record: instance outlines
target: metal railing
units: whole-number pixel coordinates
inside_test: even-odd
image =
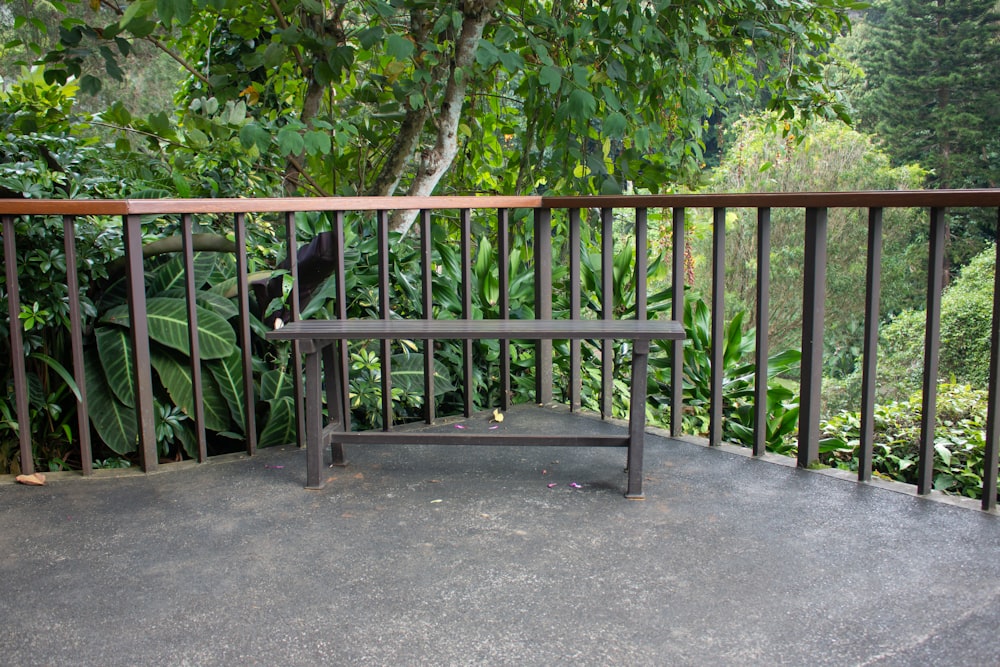
[[[436,217],[446,211],[460,220],[462,317],[472,316],[473,213],[491,212],[497,246],[499,317],[509,317],[511,215],[529,213],[533,224],[534,315],[540,318],[553,316],[553,212],[565,221],[570,318],[581,318],[581,211],[594,211],[601,237],[601,317],[613,317],[614,213],[623,210],[633,215],[636,264],[634,317],[647,318],[648,211],[670,211],[672,319],[682,320],[684,309],[686,215],[690,209],[711,209],[713,217],[711,296],[711,392],[709,440],[713,446],[722,443],[724,299],[727,209],[754,209],[757,214],[756,359],[753,454],[765,453],[765,434],[772,209],[803,209],[804,244],[798,465],[805,467],[818,460],[829,209],[867,209],[868,227],[859,480],[871,479],[882,256],[882,217],[887,208],[925,209],[928,213],[929,248],[918,494],[932,490],[944,255],[947,207],[972,207],[1000,211],[1000,190],[546,197],[478,197],[71,201],[0,200],[10,332],[11,364],[22,471],[33,471],[28,391],[19,293],[15,221],[40,216],[63,216],[73,376],[77,386],[77,437],[83,474],[93,471],[84,353],[85,321],[81,308],[74,229],[79,219],[88,216],[117,216],[122,220],[134,377],[139,457],[146,472],[157,468],[154,411],[142,241],[143,222],[151,217],[175,219],[181,228],[194,403],[190,411],[198,433],[198,460],[206,457],[194,275],[193,225],[200,216],[231,216],[236,250],[238,333],[242,372],[246,449],[252,455],[257,447],[250,298],[246,246],[248,215],[271,216],[281,221],[290,244],[297,245],[296,214],[321,212],[331,217],[334,240],[334,274],[345,276],[344,215],[375,215],[377,231],[378,317],[391,318],[391,304],[389,214],[398,210],[419,210],[417,221],[422,278],[421,306],[425,317],[433,311],[431,240]],[[1000,289],[995,288],[982,508],[996,509],[998,445],[1000,438]],[[671,343],[669,419],[671,434],[681,435],[683,342]],[[553,401],[553,341],[538,341],[535,356],[535,399],[543,404]],[[392,379],[389,344],[380,349],[383,428],[392,428]],[[601,413],[610,415],[613,346],[606,340],[601,349]],[[580,405],[581,361],[579,342],[571,344],[567,398],[573,409]],[[425,420],[434,421],[433,341],[428,341],[425,359]],[[288,252],[287,269],[293,278],[289,304],[291,319],[300,317],[296,252]],[[511,392],[511,363],[508,344],[500,348],[501,393],[505,408]],[[334,300],[334,317],[347,317],[344,279],[337,279]],[[471,388],[473,371],[471,340],[463,348],[463,383]],[[296,363],[296,402],[301,406],[301,372]],[[474,398],[466,391],[464,411],[471,415]],[[340,349],[346,369],[348,350]]]

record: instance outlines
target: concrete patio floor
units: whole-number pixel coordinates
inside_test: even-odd
[[[150,475],[57,479],[44,487],[0,486],[0,665],[861,665],[1000,665],[1000,516],[653,435],[646,446],[646,501],[624,500],[623,450],[414,446],[350,448],[348,468],[331,468],[325,491],[305,491],[305,452],[290,446]],[[587,418],[552,411],[532,428],[573,429],[618,428]],[[514,428],[521,415],[515,410],[505,423]]]

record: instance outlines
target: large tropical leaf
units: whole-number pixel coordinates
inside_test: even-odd
[[[135,411],[118,400],[110,388],[101,369],[102,361],[97,355],[89,353],[85,369],[90,418],[98,435],[107,446],[119,455],[123,455],[136,451],[138,443],[138,431]]]
[[[269,401],[279,398],[294,396],[294,375],[290,370],[284,371],[275,369],[264,372],[261,376],[260,400]]]
[[[258,438],[258,445],[260,448],[291,443],[297,441],[295,403],[293,398],[286,396],[267,401],[270,406],[270,413],[266,425]]]
[[[98,373],[103,368],[102,383],[106,377],[106,383],[117,399],[125,406],[131,408],[135,406],[135,369],[133,358],[131,341],[127,330],[120,327],[98,327],[95,332],[100,363],[94,365]],[[88,372],[92,365],[88,364]]]
[[[422,394],[424,378],[424,354],[393,354],[391,362],[391,371],[393,386],[398,387],[408,394]],[[439,396],[456,389],[449,377],[441,374],[441,363],[435,367],[435,394]]]
[[[206,363],[206,367],[212,375],[229,407],[230,414],[242,433],[246,422],[245,395],[243,380],[242,355],[239,349],[234,349],[233,355],[221,360],[216,360]]]
[[[151,294],[159,295],[173,288],[183,288],[185,278],[183,260],[183,256],[178,253],[168,261],[155,269],[152,273],[152,278],[149,288]],[[194,279],[196,287],[200,287],[206,283],[211,275],[216,261],[215,253],[198,252],[194,254]]]
[[[193,386],[189,361],[177,353],[157,347],[151,353],[152,364],[161,382],[170,396],[173,403],[187,415],[193,418]],[[205,429],[215,431],[225,431],[229,429],[231,418],[228,404],[211,373],[202,373],[202,393],[205,418]]]
[[[190,354],[187,311],[185,300],[181,298],[154,297],[147,300],[146,310],[150,336],[153,340],[185,354]],[[200,352],[202,359],[218,359],[228,357],[236,346],[235,332],[230,324],[220,316],[198,305],[197,308]],[[131,326],[127,306],[122,306],[108,312],[103,320],[123,326]]]
[[[200,305],[213,312],[226,320],[230,320],[239,316],[239,310],[232,300],[220,294],[205,290],[201,290],[196,293],[196,302]]]

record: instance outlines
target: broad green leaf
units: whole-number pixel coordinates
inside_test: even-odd
[[[303,151],[305,146],[303,137],[296,129],[288,127],[284,127],[277,133],[277,139],[279,150],[282,155],[300,155]]]
[[[332,141],[329,133],[320,131],[311,131],[306,133],[303,140],[307,152],[311,155],[327,155],[331,152]]]
[[[187,137],[189,140],[191,145],[196,148],[207,148],[210,144],[210,138],[203,132],[196,128],[187,128]]]
[[[357,33],[356,36],[362,49],[368,50],[369,49],[380,41],[384,34],[384,29],[379,26],[366,28]]]
[[[571,93],[567,102],[568,113],[580,122],[587,122],[595,114],[597,105],[596,100],[590,92],[582,89],[577,89]]]
[[[296,413],[294,399],[290,397],[281,397],[276,399],[269,400],[270,410],[266,424],[258,437],[258,446],[262,448],[272,446],[293,443],[297,441]]]
[[[740,311],[733,318],[724,334],[726,338],[723,342],[724,348],[724,364],[727,366],[738,362],[743,352],[743,338],[742,323],[744,311]]]
[[[245,125],[240,129],[239,136],[241,144],[245,149],[255,146],[263,153],[269,148],[271,140],[271,134],[266,130],[255,122],[252,122]]]
[[[398,60],[404,60],[410,57],[414,50],[414,43],[410,40],[398,34],[390,34],[385,43],[386,54]]]
[[[487,40],[481,40],[476,53],[476,62],[485,69],[489,68],[499,60],[500,52],[494,44]]]
[[[424,384],[424,354],[415,353],[408,354],[393,354],[391,362],[393,385],[401,389],[404,393],[413,394],[422,394]],[[435,368],[435,395],[439,395],[456,390],[450,379],[441,373],[441,364],[437,364]]]
[[[627,127],[627,119],[623,114],[616,112],[611,114],[604,120],[603,127],[605,135],[614,138],[622,138]]]
[[[173,352],[158,348],[151,351],[151,362],[161,382],[170,396],[173,403],[189,417],[193,418],[194,395],[190,365],[187,359]],[[205,429],[213,431],[224,431],[229,429],[231,421],[229,406],[211,373],[202,373],[202,393],[205,416]]]
[[[491,270],[480,280],[480,287],[483,299],[491,306],[495,306],[498,302],[499,298],[499,279]]]
[[[85,368],[90,418],[99,437],[111,450],[120,455],[124,455],[136,451],[138,443],[137,421],[134,409],[124,405],[116,398],[109,387],[101,370],[103,362],[98,356],[90,353]]]
[[[499,53],[499,59],[502,65],[508,72],[515,73],[519,72],[524,66],[524,60],[519,53],[505,50],[501,50]]]
[[[143,19],[149,15],[156,7],[156,0],[139,0],[129,4],[126,8],[119,23],[123,27],[129,28],[132,22],[138,19]]]
[[[55,359],[49,356],[39,352],[32,352],[29,358],[40,360],[61,377],[72,392],[78,401],[82,400],[80,391],[71,373],[59,362]]]
[[[95,332],[100,365],[104,372],[102,380],[106,377],[106,383],[117,399],[127,407],[132,408],[135,404],[135,375],[131,341],[128,330],[120,327],[112,326],[108,327],[98,327]]]
[[[84,74],[80,80],[80,86],[81,92],[90,95],[96,95],[102,90],[102,82],[99,78],[89,74]]]
[[[193,3],[192,0],[173,0],[174,6],[174,15],[178,23],[182,26],[187,26],[191,19],[193,7]]]
[[[492,246],[488,238],[484,236],[480,239],[473,269],[476,276],[481,280],[490,272],[493,257]]]
[[[184,299],[155,297],[148,300],[146,309],[150,338],[159,343],[188,355],[190,351],[186,305]],[[205,360],[225,358],[231,354],[236,344],[236,337],[233,328],[224,318],[200,306],[196,306],[201,357]],[[130,326],[127,306],[121,306],[108,312],[104,320],[124,326]]]
[[[277,398],[294,396],[294,375],[291,370],[285,371],[275,369],[266,371],[261,376],[260,400],[269,401]]]
[[[553,95],[558,92],[562,82],[562,69],[554,66],[543,66],[539,73],[539,82],[548,88]]]
[[[772,377],[795,367],[801,362],[801,353],[799,350],[791,349],[770,356],[768,360],[768,376]]]
[[[196,293],[196,302],[207,309],[226,320],[230,320],[238,316],[239,312],[238,307],[230,300],[220,294],[203,290]]]
[[[149,293],[158,295],[173,288],[183,288],[185,277],[183,261],[183,256],[178,252],[168,261],[155,269],[152,273],[152,279],[149,285]],[[199,288],[207,282],[215,265],[215,253],[199,252],[194,254],[194,280],[196,288]]]
[[[941,443],[935,443],[934,448],[936,452],[946,466],[951,466],[952,453],[947,446]]]
[[[194,459],[198,457],[197,444],[197,439],[190,426],[192,422],[187,421],[184,426],[174,433],[179,441],[188,457]]]
[[[209,362],[204,365],[213,376],[222,394],[229,406],[230,413],[234,421],[242,431],[246,422],[245,395],[243,380],[242,357],[241,351],[237,347],[230,356],[224,359]]]

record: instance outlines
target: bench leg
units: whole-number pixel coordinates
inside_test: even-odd
[[[628,471],[628,484],[625,498],[633,500],[644,500],[642,488],[643,476],[643,454],[646,405],[649,341],[635,341],[633,348],[629,427],[629,440],[627,461]]]
[[[336,440],[336,431],[346,431],[346,415],[344,415],[344,403],[342,397],[342,377],[341,358],[339,352],[339,345],[327,345],[323,350],[323,365],[325,372],[327,396],[327,406],[329,418],[328,424],[339,426],[336,430],[331,433],[332,466],[347,466],[343,443]]]
[[[315,349],[306,354],[305,365],[306,390],[305,394],[306,442],[306,458],[307,466],[306,489],[322,489],[324,485],[322,480],[323,454],[323,427],[320,352]]]

